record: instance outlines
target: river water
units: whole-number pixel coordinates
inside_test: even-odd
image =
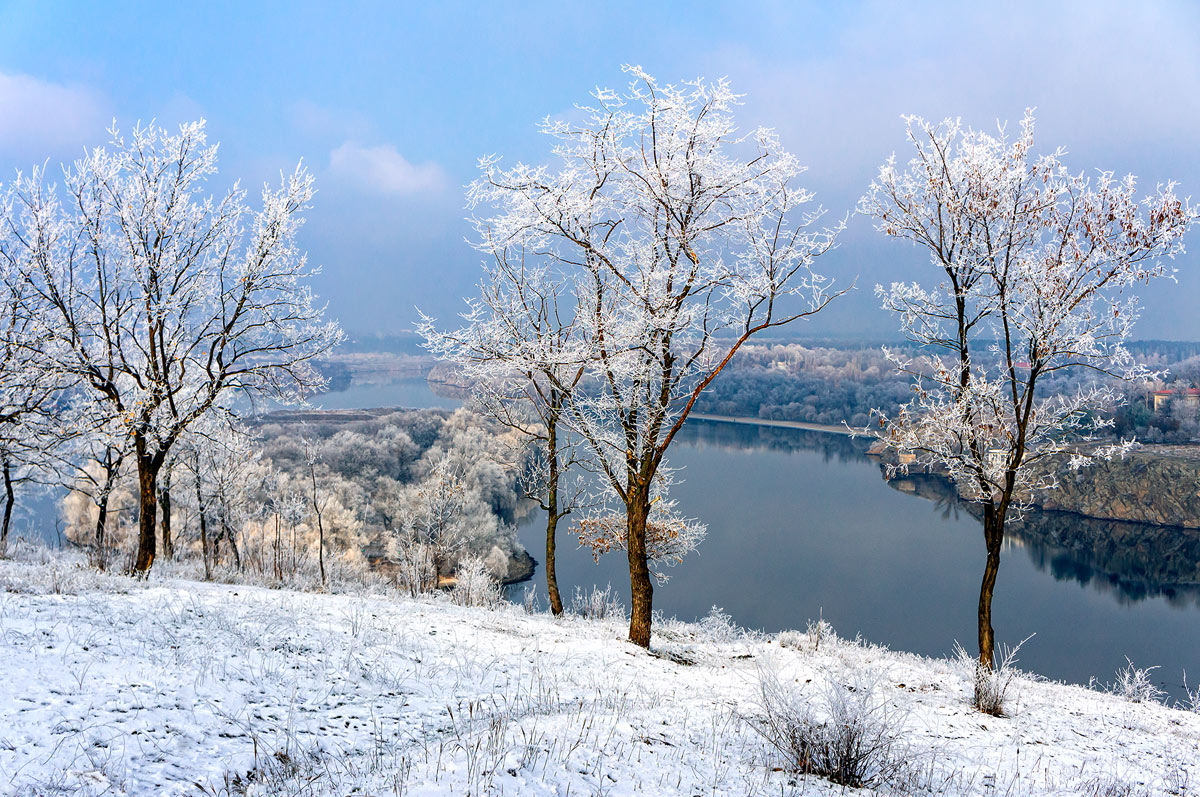
[[[770,632],[804,628],[808,620],[823,616],[839,634],[925,655],[948,655],[957,641],[974,650],[976,605],[985,552],[981,524],[935,478],[888,484],[877,463],[865,455],[866,442],[837,434],[709,421],[690,421],[671,448],[670,465],[680,469],[672,493],[682,511],[708,524],[708,538],[655,590],[655,607],[666,614],[693,621],[718,605],[741,626]],[[1063,513],[1039,513],[1010,525],[994,599],[994,623],[998,642],[1013,644],[1033,635],[1019,652],[1020,666],[1053,679],[1086,684],[1093,677],[1108,683],[1128,657],[1139,667],[1158,666],[1154,680],[1174,697],[1183,698],[1183,671],[1200,684],[1200,588],[1173,583],[1200,560],[1200,532],[1090,520]],[[619,552],[594,563],[590,552],[579,548],[566,525],[559,532],[558,578],[564,595],[610,584],[627,606],[629,590],[625,560]],[[320,406],[335,410],[384,406],[454,407],[458,400],[434,394],[424,380],[407,380],[390,385],[357,386],[321,397]],[[56,539],[54,502],[48,495],[29,499],[15,530]],[[518,529],[522,543],[540,561],[544,547],[544,518],[535,512]],[[526,587],[536,589],[546,607],[544,576],[539,567],[531,584],[510,587],[510,597],[520,601]]]
[[[823,616],[840,634],[926,655],[948,655],[957,641],[974,650],[976,606],[985,553],[981,524],[935,480],[888,484],[875,461],[865,455],[866,442],[835,434],[707,421],[690,423],[672,446],[669,462],[680,470],[673,494],[682,510],[708,524],[708,538],[655,590],[655,606],[666,614],[693,621],[718,605],[741,626],[772,632],[790,628],[803,629],[808,620]],[[1171,583],[1181,558],[1200,557],[1200,532],[1097,522],[1071,515],[1041,513],[1013,525],[1003,556],[994,601],[994,624],[999,642],[1014,644],[1032,635],[1019,652],[1020,666],[1056,680],[1087,683],[1091,677],[1110,682],[1129,656],[1138,667],[1158,666],[1154,679],[1174,697],[1181,697],[1184,669],[1200,683],[1200,590]],[[558,576],[564,594],[609,584],[628,605],[627,569],[620,553],[596,561],[560,528]],[[403,404],[411,406],[449,406],[454,400],[433,395],[420,381],[325,396],[324,406],[342,408]],[[524,546],[539,560],[544,544],[544,520],[536,513],[521,523],[520,534]],[[1133,540],[1118,557],[1082,540]],[[546,606],[544,575],[539,568],[532,584]],[[519,600],[525,588],[518,584],[509,594]]]

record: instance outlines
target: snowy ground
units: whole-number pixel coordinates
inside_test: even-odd
[[[490,610],[384,596],[323,595],[165,579],[141,583],[41,557],[0,563],[0,781],[14,794],[272,794],[772,795],[844,793],[823,779],[791,775],[750,723],[761,712],[759,682],[764,670],[816,700],[824,685],[876,683],[906,767],[886,791],[997,794],[1189,794],[1200,788],[1200,714],[1025,678],[1014,685],[1012,717],[993,719],[966,705],[970,677],[962,666],[833,639],[791,634],[770,638],[740,634],[717,619],[701,625],[662,623],[650,654],[623,642],[624,624],[616,620],[552,619],[509,605]]]

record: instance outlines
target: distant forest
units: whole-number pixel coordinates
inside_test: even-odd
[[[892,414],[911,397],[911,379],[897,373],[882,353],[882,345],[833,343],[815,345],[786,341],[747,345],[702,396],[696,409],[710,414],[827,424],[847,423],[854,428],[868,425],[873,407]],[[1124,436],[1134,435],[1147,442],[1191,442],[1200,440],[1200,406],[1181,399],[1166,400],[1156,413],[1150,394],[1155,390],[1179,390],[1200,386],[1200,342],[1150,341],[1132,342],[1129,347],[1134,357],[1166,373],[1163,379],[1150,385],[1124,385],[1125,404],[1115,410],[1113,434]],[[1078,376],[1053,380],[1057,390],[1070,390]],[[891,347],[915,356],[916,350],[901,344]]]

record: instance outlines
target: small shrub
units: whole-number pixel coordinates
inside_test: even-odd
[[[532,586],[526,586],[523,593],[522,606],[526,614],[536,614],[540,612],[540,601],[536,587]]]
[[[701,619],[698,624],[702,635],[711,642],[719,644],[731,643],[742,637],[744,633],[742,629],[734,623],[731,616],[723,611],[723,609],[714,605],[706,616]]]
[[[775,641],[782,647],[798,650],[804,650],[807,636],[796,630],[787,630],[778,633],[775,637]]]
[[[764,670],[760,672],[760,716],[749,723],[784,759],[785,767],[793,772],[823,777],[836,784],[854,788],[873,787],[903,780],[908,770],[909,753],[901,740],[906,730],[907,714],[890,703],[878,680],[854,673],[849,684],[843,685],[830,677],[811,701],[799,689],[781,681],[774,671]]]
[[[472,556],[463,558],[459,563],[456,570],[456,582],[449,595],[455,604],[462,606],[493,607],[499,604],[503,599],[501,587],[482,558]]]
[[[571,613],[588,619],[603,620],[611,617],[625,619],[625,610],[618,597],[614,593],[610,583],[603,589],[593,586],[590,592],[585,593],[577,586],[569,608]]]
[[[806,634],[812,646],[813,651],[819,651],[822,641],[835,642],[838,638],[831,624],[823,620],[823,612],[821,612],[817,621],[808,620]]]
[[[828,645],[837,641],[838,636],[830,623],[824,620],[822,615],[817,621],[809,620],[804,633],[794,630],[788,630],[780,632],[775,636],[775,641],[782,647],[790,648],[799,651],[808,651],[815,652],[819,651],[822,643]]]
[[[961,645],[956,643],[953,655],[955,660],[964,668],[969,671],[973,686],[972,705],[981,712],[992,716],[1001,717],[1007,716],[1011,685],[1024,675],[1015,665],[1018,661],[1017,655],[1020,649],[1033,635],[1014,646],[1000,645],[997,651],[995,667],[988,667],[982,664],[977,657],[967,652]]]
[[[1105,691],[1125,699],[1133,703],[1161,703],[1166,693],[1155,685],[1151,678],[1151,673],[1160,667],[1154,666],[1142,669],[1133,665],[1131,660],[1126,656],[1127,665],[1117,672],[1115,681],[1107,686]]]
[[[1189,688],[1187,681],[1186,670],[1183,674],[1183,687],[1185,698],[1176,702],[1176,707],[1182,710],[1189,711],[1195,713],[1200,713],[1200,685],[1194,689]]]

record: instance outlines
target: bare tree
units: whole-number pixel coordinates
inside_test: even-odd
[[[66,464],[62,471],[70,474],[65,487],[86,497],[97,508],[93,539],[95,564],[103,570],[108,564],[110,543],[107,532],[110,521],[110,506],[113,495],[126,473],[125,465],[131,450],[131,440],[112,418],[89,412],[95,406],[85,401],[66,407],[56,420],[60,428],[73,430],[64,434],[63,458]]]
[[[203,477],[205,471],[200,447],[188,444],[181,462],[191,474],[195,500],[199,539],[204,569],[204,577],[206,581],[212,580],[212,551],[208,531],[209,503]]]
[[[465,326],[454,332],[438,332],[432,319],[424,316],[419,328],[433,354],[456,365],[471,387],[475,406],[484,413],[520,433],[530,442],[522,484],[525,496],[535,501],[546,514],[544,570],[551,609],[556,616],[564,612],[556,572],[557,528],[577,508],[584,493],[579,480],[570,480],[579,449],[566,421],[570,397],[585,373],[586,351],[575,333],[573,302],[567,295],[566,277],[526,263],[524,250],[494,240],[488,222],[478,222],[479,248],[491,256],[478,298],[468,300],[470,310],[462,315]]]
[[[437,589],[443,575],[449,575],[452,562],[468,543],[467,490],[460,471],[450,457],[443,457],[436,462],[424,478],[404,491],[403,504],[394,511],[399,521],[389,543],[389,553],[399,564],[401,579],[413,595]]]
[[[256,448],[251,437],[233,416],[217,415],[207,426],[203,446],[205,477],[210,486],[210,503],[214,518],[219,523],[219,533],[213,540],[226,542],[233,556],[234,566],[240,571],[243,567],[242,557],[239,545],[239,534],[246,522],[256,515],[259,499],[265,486],[266,469],[262,466],[260,453]]]
[[[10,247],[15,226],[12,203],[6,196],[0,199],[0,473],[2,480],[4,509],[0,521],[0,557],[6,555],[11,522],[16,502],[16,485],[29,482],[46,483],[53,480],[62,455],[59,449],[64,438],[61,429],[54,421],[54,400],[63,384],[61,376],[45,366],[47,352],[52,351],[52,344],[25,308],[31,290],[23,278],[23,262],[2,255]]]
[[[624,510],[632,597],[630,640],[645,647],[650,643],[653,590],[646,537],[659,473],[669,447],[701,394],[752,336],[819,312],[836,296],[828,279],[812,271],[813,261],[832,247],[839,228],[814,229],[823,211],[805,209],[814,197],[795,183],[804,170],[769,129],[738,134],[732,115],[738,100],[726,81],[663,85],[637,67],[625,68],[634,78],[627,91],[598,90],[592,104],[570,117],[581,121],[545,121],[541,130],[553,140],[557,169],[519,164],[503,170],[495,157],[482,160],[483,176],[469,187],[469,204],[498,209],[486,223],[489,246],[523,252],[569,275],[576,329],[590,363],[587,388],[571,391],[571,426],[591,447],[597,466]]]
[[[325,536],[324,513],[329,497],[319,488],[317,468],[319,457],[315,443],[306,436],[303,440],[304,453],[309,492],[308,500],[318,531],[318,555],[319,571],[322,587],[326,587],[327,581],[325,563]]]
[[[217,147],[207,143],[202,121],[172,132],[153,126],[135,128],[127,141],[114,130],[110,146],[97,148],[64,170],[63,191],[47,185],[40,169],[17,179],[8,196],[10,233],[0,244],[0,255],[19,266],[31,295],[25,306],[49,344],[54,370],[73,379],[79,393],[121,423],[130,439],[139,478],[139,542],[133,570],[144,574],[155,559],[158,477],[171,450],[193,423],[235,390],[249,396],[267,394],[291,400],[323,382],[310,361],[330,350],[342,337],[335,323],[326,322],[306,283],[312,272],[295,243],[296,232],[314,191],[312,178],[299,166],[278,189],[263,188],[261,210],[251,211],[238,185],[220,198],[202,197],[205,182],[217,169]]]
[[[1067,456],[1075,468],[1092,458],[1122,454],[1131,444],[1080,446],[1098,430],[1112,423],[1098,413],[1120,401],[1112,380],[1138,380],[1152,375],[1132,359],[1124,344],[1138,315],[1136,299],[1126,293],[1132,286],[1172,273],[1160,260],[1183,252],[1181,237],[1197,219],[1197,212],[1168,185],[1139,200],[1133,176],[1117,179],[1108,171],[1088,177],[1066,171],[1061,149],[1039,157],[1032,155],[1034,122],[1028,113],[1016,138],[971,130],[950,119],[934,125],[912,116],[906,119],[914,155],[903,171],[890,158],[859,205],[884,234],[910,241],[927,251],[939,281],[931,287],[908,282],[876,287],[886,309],[895,312],[907,337],[932,352],[918,361],[893,353],[893,362],[914,379],[914,399],[893,418],[879,412],[877,433],[890,447],[915,454],[917,463],[945,470],[966,499],[982,504],[987,558],[977,610],[980,667],[995,666],[991,606],[1007,519],[1014,506],[1019,509],[1032,491],[1055,487],[1053,477],[1037,477],[1034,465],[1051,456]],[[1068,369],[1093,374],[1070,392],[1048,393],[1044,384],[1049,376]]]

